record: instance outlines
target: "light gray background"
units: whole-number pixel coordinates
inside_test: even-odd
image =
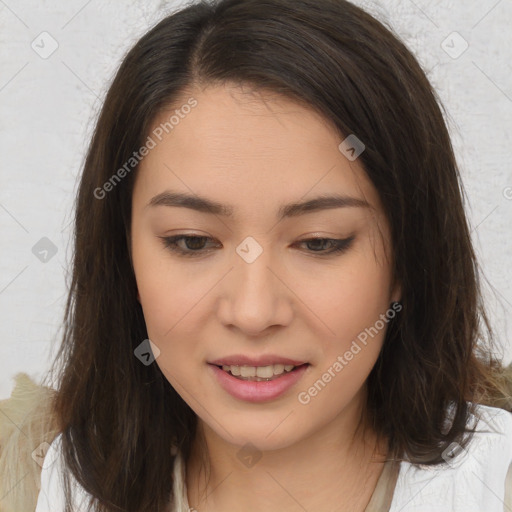
[[[46,372],[59,343],[71,261],[72,209],[81,164],[105,90],[126,51],[156,21],[186,2],[75,0],[57,2],[45,0],[0,0],[0,228],[1,232],[0,275],[0,399],[9,396],[14,385],[13,376],[22,370],[37,380]],[[511,159],[512,127],[512,0],[485,0],[477,1],[383,0],[378,2],[355,1],[392,26],[418,57],[446,107],[448,120],[469,200],[467,207],[475,244],[486,279],[485,290],[494,326],[503,346],[506,363],[512,359],[512,332],[509,320],[512,309],[512,228],[512,172]],[[56,255],[33,252],[33,247],[44,237],[48,238],[57,250]],[[49,57],[52,43],[59,46]]]

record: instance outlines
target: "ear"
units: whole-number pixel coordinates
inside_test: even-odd
[[[391,302],[399,302],[401,301],[402,293],[402,285],[398,281],[392,289],[391,294]]]

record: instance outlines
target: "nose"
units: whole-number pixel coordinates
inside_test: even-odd
[[[237,255],[234,261],[234,267],[223,280],[222,295],[218,310],[219,320],[226,326],[235,327],[248,336],[260,336],[272,327],[279,325],[284,326],[291,322],[293,315],[293,294],[286,282],[286,276],[283,276],[282,268],[272,260],[269,250],[264,250],[256,260],[251,263],[245,261]]]

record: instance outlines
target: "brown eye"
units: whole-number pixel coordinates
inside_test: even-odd
[[[205,248],[205,242],[212,239],[208,237],[187,235],[177,235],[169,237],[160,237],[163,241],[165,247],[170,250],[184,256],[192,256],[200,255],[208,251]],[[177,244],[182,241],[184,241],[184,247]]]
[[[353,236],[346,239],[315,238],[308,239],[300,241],[300,244],[306,244],[309,248],[313,248],[309,252],[317,253],[321,255],[329,255],[335,253],[339,253],[343,252],[349,248],[353,241],[355,237]],[[329,249],[325,249],[326,244],[332,248]]]

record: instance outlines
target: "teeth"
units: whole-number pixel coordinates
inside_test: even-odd
[[[241,366],[240,368],[241,376],[244,377],[255,377],[256,375],[257,370],[256,367],[245,366]]]
[[[261,367],[257,367],[256,370],[256,376],[262,378],[269,378],[273,376],[274,375],[273,370],[273,364],[269,366]]]
[[[278,375],[283,373],[285,369],[285,365],[281,364],[275,364],[274,367],[273,371],[275,375]],[[294,367],[290,365],[288,365],[286,366],[290,368],[290,369]],[[289,371],[288,369],[287,371]]]
[[[283,372],[289,372],[296,367],[292,365],[276,364],[272,365],[258,367],[252,366],[224,365],[223,364],[222,369],[227,372],[231,372],[232,376],[239,376],[244,378],[255,377],[265,379],[269,379],[275,376],[283,374]]]

